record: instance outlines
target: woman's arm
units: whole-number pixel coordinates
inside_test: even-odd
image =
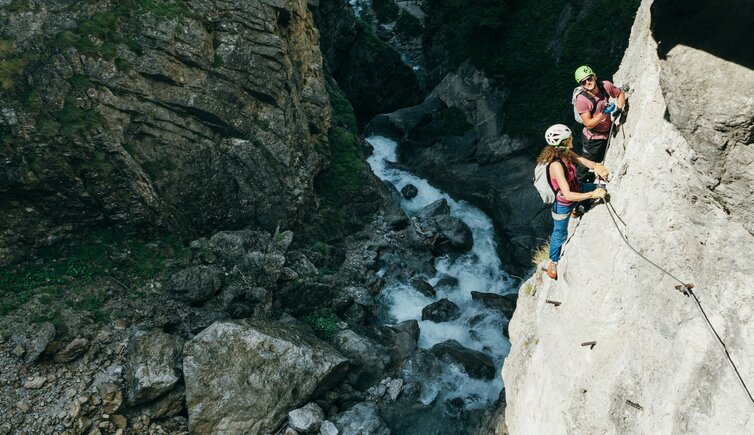
[[[565,176],[563,166],[562,164],[550,164],[549,169],[550,177],[557,181],[562,196],[568,201],[575,202],[593,198],[594,197],[592,192],[584,193],[570,191],[570,187]]]

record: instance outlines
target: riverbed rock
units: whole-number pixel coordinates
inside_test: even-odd
[[[180,337],[158,331],[143,332],[138,330],[130,339],[128,346],[128,358],[126,366],[126,382],[128,387],[127,394],[128,402],[133,405],[155,399],[173,388],[180,379],[180,363],[184,342]]]
[[[373,405],[365,403],[358,403],[342,414],[337,417],[334,422],[341,434],[346,435],[390,435],[391,432]]]
[[[473,300],[480,302],[488,308],[499,312],[507,318],[510,319],[514,312],[518,295],[515,293],[502,295],[491,293],[472,291],[471,294]]]
[[[320,435],[339,435],[340,432],[333,422],[332,422],[328,420],[324,420],[321,425],[320,428]]]
[[[417,196],[418,192],[418,190],[415,185],[410,184],[405,185],[401,190],[401,195],[402,193],[403,197],[410,200]]]
[[[207,245],[217,257],[221,259],[226,266],[231,267],[239,263],[244,256],[250,252],[268,252],[272,241],[272,237],[268,232],[248,229],[243,230],[229,231],[221,231],[216,233],[208,240]]]
[[[411,284],[412,288],[427,297],[431,299],[436,296],[436,292],[432,285],[426,281],[418,278],[416,278],[411,280]]]
[[[184,349],[184,373],[190,430],[195,433],[211,433],[219,431],[230,433],[270,433],[282,423],[288,410],[307,400],[317,387],[325,387],[331,382],[341,377],[348,360],[329,345],[290,324],[263,322],[238,321],[215,323],[188,342]],[[248,379],[240,384],[237,379]]]
[[[298,433],[307,434],[316,433],[319,429],[325,417],[323,410],[315,403],[311,402],[302,407],[288,412],[288,421],[289,427],[293,429]]]
[[[480,379],[493,379],[495,376],[495,370],[494,363],[491,357],[484,353],[467,348],[463,346],[455,340],[447,340],[447,341],[437,344],[431,348],[431,352],[439,357],[446,357],[452,361],[461,365],[470,377]]]
[[[446,199],[444,198],[433,202],[421,209],[416,217],[422,220],[427,220],[431,218],[443,215],[450,215],[450,208]]]
[[[220,271],[215,267],[211,266],[200,265],[190,267],[178,272],[171,277],[168,285],[170,292],[180,299],[195,305],[200,304],[212,298],[220,289],[222,282],[220,275]]]
[[[422,310],[422,320],[430,320],[437,323],[445,322],[457,319],[461,315],[459,307],[454,303],[446,298],[440,300],[426,306]]]
[[[221,297],[223,310],[232,318],[246,318],[254,316],[255,313],[266,312],[272,308],[267,305],[270,303],[271,295],[265,288],[247,285],[244,281],[238,281],[228,285],[222,292]]]
[[[448,248],[454,250],[465,252],[469,250],[473,247],[473,235],[468,225],[460,219],[447,215],[440,215],[430,219],[429,224],[434,227],[441,236],[435,244],[442,249]]]

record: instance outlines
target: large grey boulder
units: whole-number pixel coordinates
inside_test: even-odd
[[[184,342],[180,337],[158,331],[152,331],[148,332],[138,331],[129,339],[126,372],[127,396],[129,403],[133,405],[152,400],[171,390],[181,378],[180,363]]]
[[[349,358],[353,369],[350,375],[352,379],[351,383],[358,387],[368,384],[375,380],[383,378],[391,362],[390,354],[386,349],[367,337],[358,334],[354,331],[350,329],[345,329],[335,334],[333,338],[333,343],[343,354]]]
[[[362,403],[358,403],[338,417],[334,422],[341,435],[390,435],[391,432],[373,405]]]
[[[430,218],[443,215],[450,215],[450,208],[446,199],[443,198],[428,205],[421,209],[417,215],[417,218],[424,220],[430,219]]]
[[[436,246],[443,249],[447,248],[464,252],[470,250],[473,246],[473,235],[469,226],[464,222],[461,219],[447,215],[441,215],[430,219],[429,222],[435,229],[435,231],[441,235],[440,239],[436,242]]]
[[[348,360],[329,345],[290,324],[239,321],[235,322],[217,322],[200,333],[185,345],[183,362],[189,423],[191,433],[272,433],[284,420],[288,410],[306,401],[319,386],[323,388],[342,375]]]
[[[178,299],[183,300],[192,304],[200,304],[212,298],[219,290],[222,284],[219,270],[212,266],[198,265],[200,266],[192,266],[176,273],[169,280],[168,287],[171,293],[175,295]]]
[[[264,252],[268,252],[272,238],[270,234],[264,231],[251,230],[247,230],[227,231],[223,231],[216,233],[209,239],[208,244],[209,249],[228,266],[232,266],[236,264],[249,252],[257,251]]]

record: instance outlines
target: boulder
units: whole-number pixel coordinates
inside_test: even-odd
[[[89,339],[79,337],[74,339],[70,342],[62,349],[57,352],[53,357],[53,360],[57,363],[65,363],[70,362],[78,358],[86,352],[89,348]]]
[[[451,290],[455,288],[459,285],[459,281],[457,278],[450,275],[444,274],[440,278],[435,285],[435,289]]]
[[[450,321],[459,318],[461,314],[458,306],[454,303],[446,298],[443,299],[428,305],[422,309],[422,320],[429,320],[438,323]]]
[[[378,379],[385,377],[387,367],[389,367],[391,360],[388,350],[366,337],[358,334],[350,329],[346,329],[340,331],[333,336],[333,343],[342,354],[349,358],[353,369],[351,373],[351,384],[358,388],[360,386],[365,386]]]
[[[316,433],[319,429],[325,417],[323,410],[315,403],[311,402],[301,408],[296,409],[288,413],[288,426],[297,432],[305,434]]]
[[[408,184],[401,189],[401,193],[403,197],[410,200],[417,196],[418,192],[418,190],[415,186],[411,184]]]
[[[199,265],[190,267],[178,272],[171,277],[168,284],[170,292],[180,299],[195,305],[201,304],[214,296],[219,290],[222,283],[219,270],[212,266]]]
[[[267,309],[268,299],[271,298],[269,293],[265,288],[259,287],[249,286],[243,282],[236,282],[229,285],[222,293],[221,297],[223,310],[232,318],[243,318],[252,317],[256,312]]]
[[[495,367],[492,358],[487,354],[467,348],[463,346],[455,340],[449,340],[444,342],[437,344],[431,348],[431,352],[441,358],[446,358],[461,365],[470,377],[480,379],[493,379],[495,376]]]
[[[286,260],[284,255],[279,253],[265,253],[257,251],[253,251],[245,254],[238,262],[237,269],[242,276],[247,284],[267,288],[273,288],[281,275]]]
[[[320,428],[320,435],[339,435],[339,432],[335,424],[328,420],[324,420],[321,425]]]
[[[185,390],[184,386],[179,384],[179,385],[167,393],[157,399],[154,403],[149,405],[149,414],[151,418],[155,419],[173,417],[181,414],[184,409],[185,397]]]
[[[287,410],[307,401],[318,387],[325,388],[341,377],[347,365],[347,359],[329,345],[289,323],[237,321],[215,323],[200,333],[185,345],[183,364],[190,432],[195,433],[272,433],[285,419]]]
[[[473,235],[468,225],[458,218],[447,215],[440,215],[429,220],[430,224],[434,227],[437,233],[441,234],[440,240],[437,241],[435,245],[441,248],[445,248],[447,243],[447,248],[464,252],[470,250],[473,246]]]
[[[25,361],[27,364],[31,364],[37,361],[42,354],[46,351],[51,341],[54,337],[56,333],[55,326],[51,323],[45,322],[40,325],[35,334],[28,344],[26,351]]]
[[[214,234],[209,240],[209,247],[217,257],[218,257],[228,266],[236,265],[248,252],[256,251],[267,252],[271,244],[271,236],[268,232],[249,230],[240,230],[236,231],[224,231]]]
[[[509,319],[511,318],[516,307],[518,295],[514,293],[510,294],[502,295],[491,293],[472,291],[471,294],[473,300],[480,302],[488,308],[499,312]]]
[[[436,296],[436,292],[432,285],[426,281],[418,278],[411,279],[411,284],[412,288],[427,297],[432,299]]]
[[[130,338],[128,346],[128,355],[126,368],[127,401],[132,405],[152,400],[171,390],[180,379],[180,360],[184,343],[183,339],[173,335],[158,331],[143,332],[139,331]]]
[[[344,413],[337,417],[334,423],[342,435],[389,435],[392,433],[378,413],[374,405],[363,403],[358,403]]]
[[[416,217],[422,220],[427,220],[434,217],[450,214],[450,208],[446,199],[443,198],[428,205],[421,209]]]

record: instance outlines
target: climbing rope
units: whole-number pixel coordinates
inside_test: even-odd
[[[742,377],[736,365],[732,359],[724,342],[712,324],[700,301],[692,289],[694,284],[686,283],[642,254],[628,241],[628,237],[621,230],[618,224],[619,220],[626,228],[626,224],[614,208],[611,203],[603,200],[612,221],[621,238],[630,249],[640,257],[660,271],[679,283],[675,288],[694,300],[695,304],[708,327],[734,372],[738,380],[752,404],[754,404],[754,398]],[[608,140],[605,151],[605,157],[607,156],[607,152],[611,141],[613,128],[615,123],[612,123],[608,136]]]

